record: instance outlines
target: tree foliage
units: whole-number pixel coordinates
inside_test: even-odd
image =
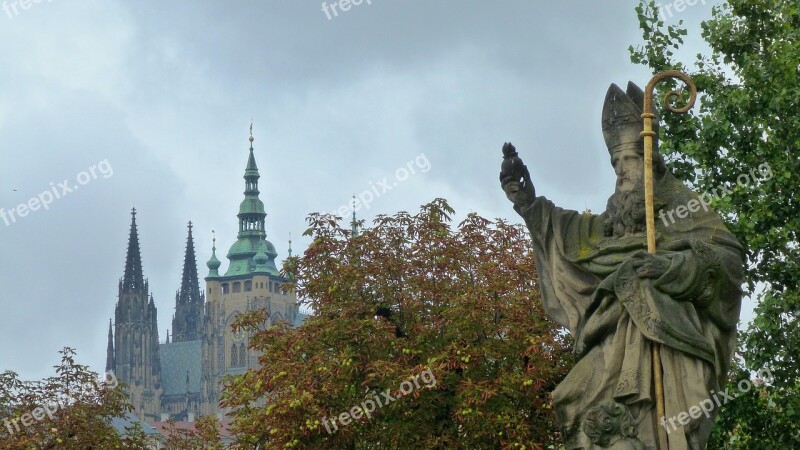
[[[257,331],[248,345],[261,352],[260,367],[227,383],[222,404],[235,409],[232,428],[242,448],[330,448],[353,449],[403,448],[455,449],[542,448],[559,442],[549,394],[570,368],[570,351],[563,332],[547,318],[541,306],[529,236],[522,227],[470,215],[454,229],[450,228],[452,209],[439,198],[414,215],[379,216],[372,227],[355,234],[329,216],[311,215],[307,232],[314,240],[302,257],[288,261],[295,283],[291,285],[316,313],[301,326],[294,329],[284,322],[262,330],[267,314],[264,310],[239,317],[238,326]],[[359,417],[345,425],[339,416],[347,411]],[[382,400],[367,417],[367,400]]]
[[[175,421],[171,419],[167,423],[165,430],[167,437],[164,444],[167,449],[174,450],[194,450],[198,449],[211,450],[222,450],[226,447],[222,444],[221,424],[214,416],[202,416],[193,424],[191,428],[182,428],[178,427]]]
[[[31,381],[20,380],[15,372],[7,371],[0,374],[0,446],[3,450],[55,449],[86,449],[91,448],[114,449],[148,449],[150,444],[143,432],[134,430],[124,440],[111,425],[111,418],[123,416],[132,409],[127,396],[119,388],[102,382],[97,373],[90,371],[88,367],[75,362],[75,351],[66,347],[60,352],[61,360],[59,365],[54,366],[56,374],[43,380]]]
[[[800,157],[797,152],[800,145],[800,7],[797,2],[780,0],[729,0],[713,9],[712,18],[702,24],[702,37],[711,49],[708,55],[699,54],[691,64],[676,59],[676,51],[682,48],[687,31],[681,24],[667,26],[659,16],[655,1],[641,0],[637,10],[645,44],[631,50],[632,61],[647,66],[655,72],[671,69],[685,70],[695,79],[700,95],[700,107],[691,115],[662,114],[661,150],[667,156],[676,175],[700,192],[717,193],[711,205],[727,219],[729,226],[747,250],[750,293],[760,282],[767,288],[760,293],[755,319],[742,340],[746,369],[769,368],[774,375],[772,384],[764,388],[764,396],[750,402],[738,401],[724,408],[720,423],[726,427],[714,445],[727,448],[756,448],[736,445],[758,439],[758,448],[798,448],[798,421],[800,413],[793,401],[800,378],[800,324],[797,319],[800,308],[800,206]],[[778,412],[781,416],[766,418]]]

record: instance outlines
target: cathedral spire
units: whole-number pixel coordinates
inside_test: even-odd
[[[115,368],[114,353],[114,348],[112,326],[112,321],[113,320],[109,319],[108,342],[107,347],[107,351],[106,372],[113,372]]]
[[[119,291],[113,323],[113,358],[106,358],[109,367],[113,364],[113,372],[121,382],[127,385],[132,404],[141,417],[145,416],[151,420],[156,419],[160,406],[160,385],[161,370],[158,349],[157,312],[153,296],[143,275],[135,208],[133,211],[124,274],[119,284]]]
[[[259,197],[260,192],[258,185],[260,176],[254,155],[252,127],[252,122],[251,127],[249,155],[244,175],[245,185],[244,198],[240,205],[238,214],[239,230],[236,241],[231,247],[227,255],[230,262],[228,269],[224,276],[247,275],[255,271],[275,275],[279,273],[274,261],[277,255],[273,244],[266,239],[265,219],[266,215],[264,204]]]
[[[264,204],[259,198],[258,182],[260,178],[260,174],[255,160],[253,144],[255,139],[253,135],[253,125],[251,121],[249,141],[250,142],[249,155],[244,175],[245,185],[245,198],[240,207],[240,212],[238,216],[240,220],[240,236],[242,231],[255,231],[260,234],[264,234],[264,219],[266,215],[264,209]]]
[[[188,233],[184,261],[182,278],[180,290],[176,295],[175,313],[172,324],[172,343],[197,340],[201,338],[202,332],[202,321],[205,299],[200,289],[197,270],[197,266],[192,231],[193,225],[191,220],[188,224]]]
[[[181,286],[180,294],[181,300],[190,302],[198,300],[200,295],[200,291],[197,270],[197,266],[194,246],[192,232],[193,225],[191,221],[188,224],[188,234],[185,253]]]
[[[126,261],[122,286],[125,291],[129,292],[140,289],[144,287],[144,283],[138,235],[138,231],[136,223],[136,210],[134,207],[131,212],[131,223],[129,239],[126,257]]]
[[[258,172],[258,168],[255,161],[253,143],[255,139],[253,135],[253,124],[251,119],[249,142],[250,144],[249,152],[250,151],[245,173],[245,180],[250,181],[248,178],[254,178],[256,183],[260,176]],[[257,187],[256,185],[255,188],[256,194],[258,194]]]

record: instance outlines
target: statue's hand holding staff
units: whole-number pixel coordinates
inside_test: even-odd
[[[671,259],[661,255],[652,254],[642,251],[631,256],[635,268],[639,277],[644,278],[655,279],[659,278],[667,272],[671,264]]]

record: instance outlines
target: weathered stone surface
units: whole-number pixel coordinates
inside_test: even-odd
[[[630,82],[626,93],[613,84],[607,94],[603,114],[603,131],[617,178],[616,189],[602,214],[581,213],[560,208],[544,197],[537,196],[529,172],[511,144],[505,144],[500,177],[502,188],[526,223],[535,248],[543,301],[547,313],[572,334],[578,362],[552,395],[567,449],[655,449],[658,426],[667,428],[670,450],[704,449],[716,414],[716,409],[685,421],[691,408],[708,399],[724,385],[735,345],[742,293],[744,257],[742,247],[713,210],[669,172],[657,150],[654,156],[654,191],[658,253],[649,255],[646,246],[641,120],[642,90]],[[658,342],[664,377],[665,421],[656,420],[651,347]],[[658,218],[680,207],[689,214],[672,222]]]

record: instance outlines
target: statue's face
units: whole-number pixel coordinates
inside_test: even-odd
[[[643,157],[636,150],[636,144],[623,145],[623,146],[612,154],[611,163],[615,170],[617,177],[616,190],[619,192],[629,192],[642,182],[643,174]]]

